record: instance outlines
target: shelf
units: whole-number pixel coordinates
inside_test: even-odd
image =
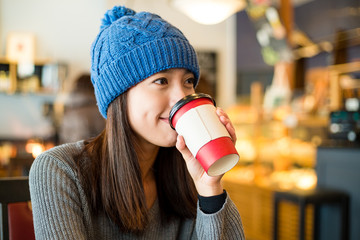
[[[37,94],[43,92],[47,93],[56,92],[61,89],[61,85],[62,81],[66,76],[67,72],[67,68],[66,64],[61,64],[52,62],[47,59],[37,59],[32,63],[28,65],[24,64],[24,65],[14,62],[10,62],[3,57],[0,57],[0,92],[9,94],[13,94],[19,92],[31,92]],[[19,71],[23,68],[23,76],[20,76]]]

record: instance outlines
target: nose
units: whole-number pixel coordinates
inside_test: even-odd
[[[182,88],[178,88],[174,90],[171,95],[170,105],[171,107],[175,105],[175,103],[179,101],[181,99],[188,95],[187,91]]]

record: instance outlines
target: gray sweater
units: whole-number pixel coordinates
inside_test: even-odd
[[[190,219],[184,220],[176,219],[165,224],[160,224],[160,210],[157,200],[150,210],[150,221],[144,232],[140,234],[123,233],[119,231],[118,227],[103,213],[99,215],[93,215],[88,204],[84,190],[79,180],[74,160],[74,156],[79,154],[84,145],[82,141],[76,143],[66,144],[56,147],[38,156],[31,167],[29,179],[35,231],[36,239],[55,239],[64,240],[69,239],[80,240],[85,239],[89,240],[116,239],[199,239],[245,239],[240,216],[234,204],[228,196],[223,206],[218,212],[211,214],[206,214],[198,207],[196,220]]]

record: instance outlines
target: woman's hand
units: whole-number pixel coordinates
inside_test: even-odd
[[[176,146],[182,155],[185,160],[188,170],[190,174],[193,179],[198,192],[202,196],[211,196],[218,195],[223,193],[223,188],[221,184],[221,179],[223,175],[216,176],[212,177],[207,174],[201,165],[197,160],[192,154],[186,145],[183,137],[179,135],[177,138]],[[229,133],[232,140],[235,145],[236,141],[236,137],[235,130],[228,116],[221,108],[217,108],[216,112],[219,118],[222,123],[226,128]]]

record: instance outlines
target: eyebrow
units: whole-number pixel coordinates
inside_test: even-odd
[[[171,68],[167,69],[160,71],[160,73],[166,73],[170,72],[174,70],[174,68]],[[186,70],[186,74],[187,73],[193,74],[191,73],[193,72],[187,69],[185,69]]]

